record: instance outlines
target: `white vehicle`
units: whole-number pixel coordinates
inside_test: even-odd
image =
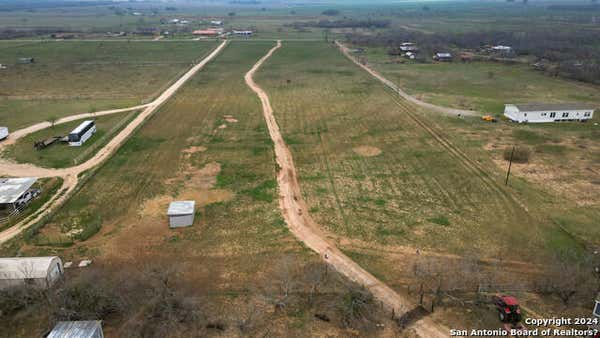
[[[96,131],[96,126],[94,120],[87,120],[83,122],[68,135],[68,141],[70,146],[80,146],[88,140]]]
[[[7,127],[0,127],[0,140],[2,140],[6,139],[9,135],[9,131]]]

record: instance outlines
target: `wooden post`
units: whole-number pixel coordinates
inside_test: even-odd
[[[509,184],[508,183],[510,173],[513,159],[514,152],[515,150],[515,146],[513,146],[510,157],[509,162],[509,166],[507,172],[506,180],[505,181],[505,185]]]

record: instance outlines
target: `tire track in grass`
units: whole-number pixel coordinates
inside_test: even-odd
[[[363,286],[390,309],[394,310],[395,314],[404,314],[415,308],[414,304],[401,296],[388,286],[366,271],[344,254],[332,243],[327,240],[324,232],[314,221],[307,212],[306,204],[302,197],[292,156],[282,136],[274,116],[270,101],[266,92],[254,82],[253,77],[256,72],[261,66],[275,51],[281,47],[281,41],[278,40],[276,45],[247,72],[245,76],[246,83],[259,97],[263,107],[263,114],[275,147],[276,160],[280,169],[277,176],[277,180],[279,187],[279,204],[284,218],[291,232],[307,246],[322,256],[328,264],[332,265],[336,270],[351,280]],[[449,330],[427,316],[413,323],[410,327],[414,329],[419,336],[429,338],[449,336]]]

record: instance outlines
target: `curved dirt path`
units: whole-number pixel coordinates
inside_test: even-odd
[[[335,43],[343,54],[354,63],[362,68],[385,85],[397,93],[406,100],[421,107],[446,114],[452,115],[475,116],[479,116],[483,114],[476,111],[458,109],[436,105],[422,101],[412,96],[407,93],[394,83],[384,77],[376,71],[365,65],[359,62],[352,56],[348,50],[348,48],[338,41],[335,41]]]
[[[67,116],[59,119],[54,122],[54,125],[58,125],[86,118],[90,118],[137,110],[143,109],[149,106],[151,104],[140,105],[126,108],[107,110],[90,113],[84,113]],[[10,133],[9,137],[4,141],[0,143],[0,149],[5,146],[14,144],[19,139],[33,133],[53,126],[50,122],[44,121],[15,131]]]
[[[41,212],[25,219],[7,230],[0,232],[0,244],[12,239],[30,226],[37,222],[68,199],[71,193],[77,186],[79,174],[95,167],[110,157],[146,119],[152,115],[156,110],[170,98],[193,76],[225,48],[229,41],[225,40],[207,56],[183,75],[152,102],[146,105],[144,110],[90,159],[82,164],[73,167],[58,169],[41,168],[30,164],[19,164],[0,159],[0,175],[9,176],[63,177],[63,184],[58,193],[40,208]]]
[[[310,217],[305,201],[303,200],[292,155],[281,134],[272,109],[267,93],[253,81],[253,76],[260,67],[275,51],[281,47],[281,41],[278,40],[276,45],[265,56],[259,60],[245,76],[246,83],[260,98],[263,108],[263,114],[266,121],[271,139],[274,143],[276,160],[280,168],[277,179],[279,188],[279,204],[284,218],[291,232],[304,244],[322,256],[324,260],[342,274],[366,288],[379,300],[398,315],[402,315],[416,306],[401,296],[392,289],[362,268],[339,250],[334,243],[328,241],[326,235],[318,224]],[[409,326],[421,337],[447,337],[451,331],[426,317]]]

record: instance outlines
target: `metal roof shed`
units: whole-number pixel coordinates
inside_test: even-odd
[[[169,215],[170,228],[183,227],[191,226],[194,221],[195,205],[195,201],[175,201],[170,204],[167,214]]]
[[[4,178],[0,179],[0,204],[10,204],[15,202],[26,192],[30,189],[37,180],[37,178],[31,177],[26,177],[24,178]]]
[[[62,321],[57,323],[53,330],[48,334],[47,338],[104,338],[102,328],[101,321]]]

